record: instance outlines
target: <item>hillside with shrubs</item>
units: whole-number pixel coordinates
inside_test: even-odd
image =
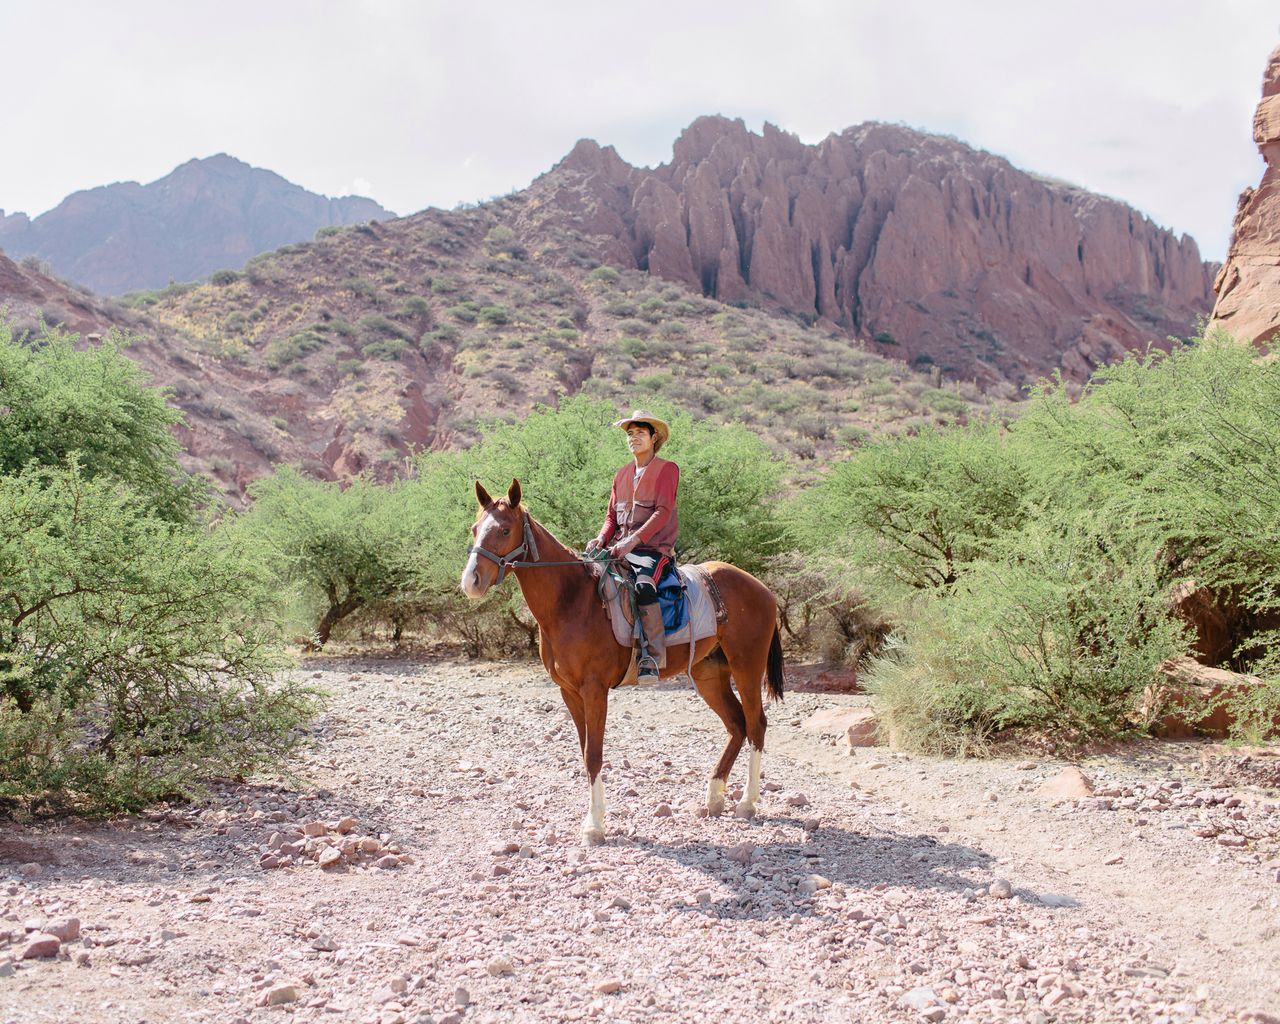
[[[744,424],[768,439],[778,451],[813,460],[867,436],[965,420],[1014,394],[1013,388],[984,392],[971,383],[941,380],[937,373],[915,372],[838,331],[760,308],[733,307],[656,279],[582,257],[582,265],[538,259],[537,239],[521,238],[510,225],[524,200],[514,197],[469,210],[429,211],[398,221],[323,231],[313,243],[284,248],[199,284],[128,296],[125,301],[184,342],[195,361],[230,366],[259,416],[244,432],[249,447],[238,451],[201,450],[200,438],[192,439],[193,453],[205,457],[221,486],[233,494],[276,461],[292,462],[318,478],[347,479],[361,472],[385,481],[403,472],[406,456],[420,450],[474,445],[487,422],[519,420],[535,406],[578,394],[614,402],[616,409],[662,398],[694,416]],[[178,405],[202,400],[177,386]]]

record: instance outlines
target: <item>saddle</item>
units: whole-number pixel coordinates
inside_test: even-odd
[[[689,644],[691,660],[694,642],[715,635],[727,618],[727,611],[711,576],[698,565],[688,565],[664,575],[659,588],[660,598],[672,574],[679,582],[685,614],[679,616],[669,615],[664,607],[664,622],[670,624],[673,620],[681,624],[666,630],[666,645]],[[637,620],[634,587],[629,573],[616,569],[611,561],[591,561],[590,567],[597,580],[597,591],[608,615],[615,640],[621,647],[633,649],[632,663],[623,682],[631,681],[636,673],[635,641],[640,636],[640,627]]]

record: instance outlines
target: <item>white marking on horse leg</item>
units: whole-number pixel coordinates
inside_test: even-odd
[[[761,752],[753,748],[750,752],[749,761],[749,773],[747,789],[746,793],[735,809],[735,816],[743,818],[753,818],[760,797],[761,785]]]
[[[707,814],[712,817],[717,817],[722,814],[725,802],[726,782],[714,777],[709,780],[706,801]]]
[[[603,842],[605,837],[604,823],[606,802],[602,777],[598,776],[590,785],[590,799],[588,813],[584,819],[582,829],[584,844],[593,845]]]

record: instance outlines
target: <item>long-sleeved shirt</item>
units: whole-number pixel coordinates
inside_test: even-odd
[[[622,538],[634,532],[638,536],[639,546],[654,548],[671,557],[678,530],[676,496],[679,479],[679,467],[673,462],[655,456],[640,472],[638,481],[634,462],[622,466],[615,475],[605,521],[599,535],[600,542],[607,546],[615,537]]]

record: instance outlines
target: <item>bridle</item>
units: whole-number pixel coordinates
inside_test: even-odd
[[[536,542],[530,524],[530,517],[526,510],[522,522],[523,536],[522,543],[506,555],[498,555],[476,544],[472,544],[468,550],[468,554],[482,555],[497,564],[499,571],[494,586],[502,583],[509,568],[547,567],[575,565],[583,564],[583,560],[543,562],[540,558]],[[522,558],[526,554],[530,556],[527,560]]]

